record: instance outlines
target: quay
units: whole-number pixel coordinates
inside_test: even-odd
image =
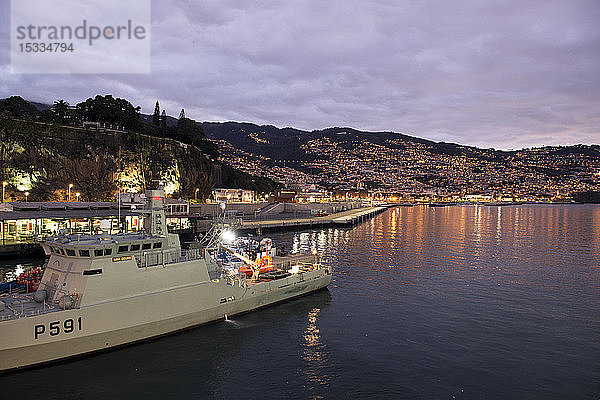
[[[380,206],[376,207],[371,207],[355,209],[331,215],[315,217],[263,220],[252,221],[248,220],[241,220],[240,225],[236,228],[242,231],[261,230],[261,231],[272,230],[292,229],[310,227],[335,226],[346,226],[355,224],[387,210],[388,206]]]

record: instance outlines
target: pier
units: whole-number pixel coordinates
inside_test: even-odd
[[[264,231],[269,230],[276,230],[312,227],[333,226],[347,226],[355,224],[387,210],[387,207],[380,206],[378,207],[369,207],[349,210],[331,215],[316,217],[280,219],[260,220],[253,221],[245,220],[241,220],[240,225],[236,228],[242,231],[260,230]]]

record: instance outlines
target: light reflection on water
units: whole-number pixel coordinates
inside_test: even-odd
[[[302,357],[305,363],[305,365],[302,371],[306,378],[308,388],[314,385],[327,385],[330,379],[327,373],[328,356],[326,346],[322,343],[318,326],[319,308],[314,308],[308,313],[307,320],[307,325],[303,335],[304,343],[304,349]]]

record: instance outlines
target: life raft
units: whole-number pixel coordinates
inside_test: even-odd
[[[266,255],[256,262],[260,267],[259,273],[263,273],[268,272],[273,270],[273,266],[272,259],[273,258],[268,255]],[[238,269],[239,273],[244,273],[247,277],[251,277],[253,273],[253,269],[248,266],[243,266]]]

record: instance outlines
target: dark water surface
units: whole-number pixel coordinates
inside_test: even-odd
[[[87,399],[178,398],[261,399],[379,399],[600,399],[600,207],[583,205],[499,207],[395,208],[351,229],[328,229],[320,231],[279,233],[270,236],[290,249],[318,247],[334,269],[334,281],[328,290],[253,313],[139,345],[53,366],[0,376],[0,398]],[[13,267],[5,263],[0,268],[6,271]]]

